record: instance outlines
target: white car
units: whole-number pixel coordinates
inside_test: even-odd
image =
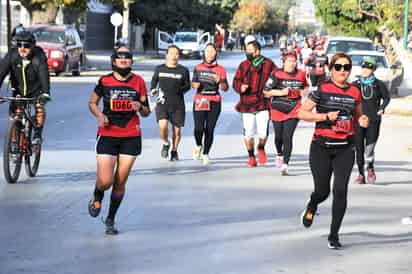
[[[371,58],[375,60],[377,64],[377,68],[374,74],[375,74],[376,78],[384,82],[388,89],[391,93],[395,92],[401,83],[403,79],[402,67],[398,64],[390,65],[386,56],[385,53],[376,51],[351,51],[347,53],[351,57],[353,65],[352,70],[350,77],[350,80],[353,81],[360,77],[362,73],[361,70],[362,70],[361,65],[365,57]]]
[[[162,31],[158,31],[157,40],[157,48],[159,54],[165,54],[168,47],[172,45],[176,45],[180,50],[180,54],[184,57],[191,57],[202,58],[204,49],[206,45],[212,41],[212,38],[209,32],[203,34],[196,32],[178,32],[173,36],[166,32]]]
[[[259,36],[257,39],[258,43],[260,44],[261,48],[265,48],[266,46],[266,42],[263,36]]]
[[[210,43],[211,39],[210,33],[205,33],[201,35],[196,32],[176,32],[173,40],[174,44],[181,50],[181,56],[187,57],[202,58],[203,54],[206,44]]]
[[[340,36],[336,37],[329,37],[329,38],[325,45],[325,52],[328,56],[330,61],[333,55],[339,52],[346,53],[357,50],[375,51],[375,48],[371,39],[365,38],[351,37]]]

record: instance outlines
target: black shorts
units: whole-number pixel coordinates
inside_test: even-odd
[[[141,154],[141,136],[131,137],[118,137],[102,136],[98,136],[96,143],[96,151],[97,155],[106,155],[117,156],[122,155],[133,156],[137,156]]]
[[[172,106],[165,104],[157,104],[156,107],[156,117],[157,121],[166,119],[167,120],[177,127],[182,127],[184,126],[185,118],[185,107],[184,105],[180,106]]]

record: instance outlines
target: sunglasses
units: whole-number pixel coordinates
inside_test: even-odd
[[[17,49],[18,48],[31,48],[33,46],[32,43],[26,42],[16,42]]]
[[[117,52],[114,56],[115,59],[133,59],[133,55],[129,52]]]
[[[375,67],[375,65],[370,63],[365,62],[361,64],[362,69],[363,68],[374,69]]]
[[[350,71],[352,69],[352,65],[350,64],[334,64],[333,67],[335,71],[341,71],[343,67],[343,71]]]

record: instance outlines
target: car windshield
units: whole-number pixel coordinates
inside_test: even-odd
[[[175,37],[175,42],[197,42],[197,35],[195,34],[177,34]]]
[[[345,53],[350,51],[359,50],[374,50],[373,44],[370,42],[350,41],[330,41],[328,45],[327,52],[325,53],[330,54],[334,54],[338,52],[343,52]]]
[[[264,36],[264,38],[266,41],[270,41],[273,39],[269,36]]]
[[[361,66],[362,63],[364,58],[367,57],[375,60],[378,68],[388,68],[388,64],[385,59],[384,56],[380,56],[364,55],[351,55],[352,63],[353,61],[353,66]]]
[[[65,41],[65,36],[63,31],[53,31],[45,29],[36,29],[32,31],[32,32],[36,38],[36,41],[39,42],[45,42],[50,43],[63,44]]]

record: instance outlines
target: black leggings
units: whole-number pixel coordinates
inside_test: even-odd
[[[331,181],[332,172],[334,176],[333,189],[332,218],[329,237],[336,239],[347,207],[347,200],[348,184],[354,163],[355,153],[352,144],[342,148],[325,148],[316,142],[312,142],[310,149],[309,161],[314,181],[314,192],[312,193],[309,205],[313,208],[317,208],[318,205],[327,199],[330,193]]]
[[[366,154],[366,160],[369,169],[374,167],[375,153],[375,148],[380,132],[380,127],[381,121],[379,120],[377,121],[371,121],[367,128],[361,128],[357,122],[355,126],[356,150],[356,159],[358,167],[359,174],[364,175],[365,156]]]
[[[194,121],[194,134],[197,147],[198,146],[202,146],[203,142],[203,135],[204,137],[203,154],[205,155],[209,154],[210,149],[212,145],[214,137],[214,130],[216,126],[217,121],[221,111],[221,103],[210,102],[211,107],[210,111],[193,111]]]
[[[273,121],[273,123],[275,134],[275,144],[278,155],[283,155],[285,164],[288,164],[291,156],[293,145],[293,136],[296,128],[299,121],[298,119],[289,119],[281,122]]]

